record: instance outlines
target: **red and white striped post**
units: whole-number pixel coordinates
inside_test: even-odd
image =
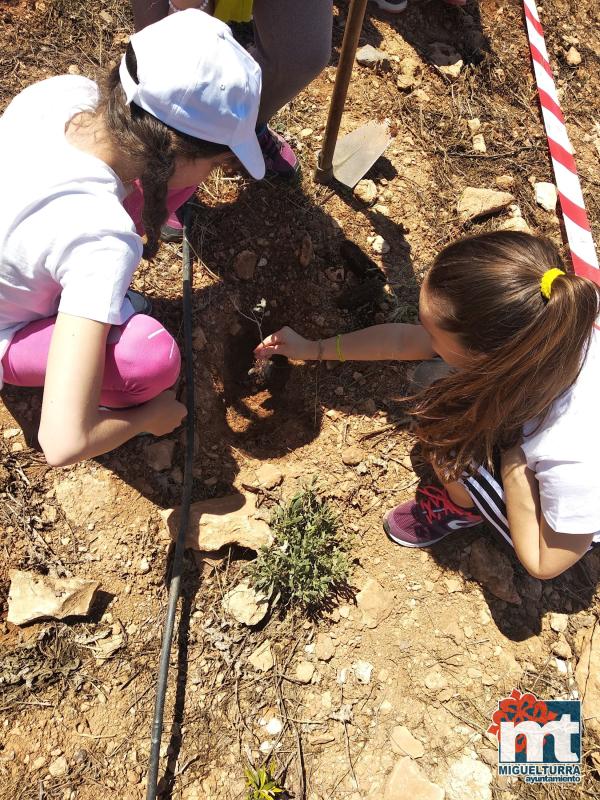
[[[585,206],[572,148],[568,135],[557,92],[545,42],[544,35],[534,0],[524,0],[525,15],[530,48],[546,132],[573,265],[576,273],[600,284],[600,268]]]

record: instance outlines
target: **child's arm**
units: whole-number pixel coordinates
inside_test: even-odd
[[[273,355],[278,354],[301,360],[316,360],[320,358],[324,360],[419,360],[430,359],[435,356],[429,335],[422,326],[397,323],[390,323],[375,326],[323,340],[319,342],[306,339],[287,326],[267,337],[255,350],[255,355],[259,358],[268,358]]]
[[[185,407],[177,401],[173,392],[164,392],[149,402],[131,409],[98,411],[104,365],[106,341],[110,325],[87,319],[58,313],[49,352],[38,439],[48,462],[54,466],[63,466],[108,452],[141,432],[164,435],[177,427],[186,413]]]
[[[132,0],[132,5],[135,31],[138,31],[150,24],[154,23],[167,16],[169,7],[168,0]]]
[[[503,453],[501,470],[510,532],[517,556],[523,565],[532,576],[542,579],[550,579],[562,573],[578,561],[588,549],[593,539],[593,534],[565,534],[554,531],[548,524],[541,512],[538,483],[532,470],[528,469],[523,449],[518,445]]]

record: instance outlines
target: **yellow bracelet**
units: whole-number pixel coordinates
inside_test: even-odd
[[[338,334],[336,337],[336,350],[339,362],[343,362],[346,360],[345,359],[342,352],[342,347],[341,342],[342,338],[342,334]]]

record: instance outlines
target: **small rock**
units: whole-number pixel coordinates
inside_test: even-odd
[[[552,630],[558,633],[563,633],[567,629],[569,621],[569,615],[561,613],[550,613],[550,626]]]
[[[33,771],[38,771],[44,766],[46,762],[46,758],[43,756],[39,756],[32,762],[31,767]]]
[[[343,463],[347,466],[356,466],[361,463],[365,454],[359,447],[351,446],[344,449],[341,454],[341,458]]]
[[[514,177],[509,174],[504,174],[496,177],[495,182],[499,189],[507,191],[513,188],[515,181]]]
[[[48,618],[61,619],[72,616],[86,616],[89,612],[100,584],[96,581],[73,578],[56,578],[12,569],[9,574],[11,581],[9,592],[7,621],[16,625],[23,625],[36,620]]]
[[[378,193],[376,185],[371,179],[363,179],[358,182],[353,190],[353,194],[362,202],[367,206],[371,206],[377,199]]]
[[[250,250],[243,250],[235,258],[233,264],[233,269],[238,277],[243,280],[250,280],[254,277],[255,271],[257,265],[258,257],[256,253]]]
[[[356,54],[356,61],[362,66],[375,66],[389,62],[388,54],[368,44],[357,49]]]
[[[390,252],[390,245],[382,236],[378,235],[373,238],[371,245],[372,251],[378,254],[386,254]]]
[[[569,660],[572,656],[572,652],[571,648],[566,640],[560,640],[552,644],[552,650],[553,654],[560,658],[564,660]]]
[[[305,128],[300,131],[300,137],[302,138],[306,138],[310,137],[313,133],[313,128],[308,127],[310,128]]]
[[[139,774],[135,770],[129,769],[126,773],[127,782],[132,785],[139,784],[141,779]]]
[[[429,781],[423,770],[410,757],[405,756],[395,764],[389,776],[384,788],[382,800],[422,800],[444,800],[444,790],[439,786]],[[463,800],[467,800],[466,796]]]
[[[273,668],[274,664],[274,659],[269,640],[265,640],[258,648],[256,648],[248,658],[248,662],[258,671],[262,672],[266,672]]]
[[[465,756],[451,765],[449,769],[445,780],[446,800],[484,800],[492,800],[491,784],[493,779],[493,774],[487,765],[469,756]]]
[[[265,617],[269,608],[268,598],[263,593],[256,590],[250,586],[248,581],[244,580],[236,587],[228,592],[224,597],[222,601],[222,605],[225,611],[237,621],[248,626],[253,626],[259,624]]]
[[[202,350],[206,347],[207,341],[206,336],[203,330],[200,326],[194,326],[193,332],[192,345],[195,350]]]
[[[486,153],[487,149],[485,141],[483,134],[479,133],[472,136],[472,144],[474,152]]]
[[[434,42],[429,47],[429,57],[440,73],[452,78],[457,78],[460,74],[464,63],[460,54],[451,46],[441,42]]]
[[[282,720],[276,716],[272,716],[268,721],[265,726],[265,731],[271,736],[278,736],[282,731],[284,726]]]
[[[331,637],[325,633],[319,633],[316,638],[315,647],[315,654],[318,660],[329,662],[335,653],[335,646]]]
[[[424,683],[427,688],[433,691],[438,691],[446,688],[448,684],[446,679],[439,669],[433,669],[425,676]]]
[[[567,63],[571,66],[577,66],[581,64],[582,59],[580,54],[576,48],[573,45],[568,51],[566,55],[566,59]]]
[[[397,85],[400,90],[410,90],[415,88],[421,83],[421,79],[417,75],[421,70],[421,64],[418,59],[409,56],[401,60],[399,64],[399,73],[397,77]]]
[[[368,685],[371,681],[372,674],[374,667],[371,663],[363,660],[359,660],[352,665],[355,676],[359,683],[366,685]]]
[[[138,572],[141,574],[147,574],[150,570],[150,565],[147,559],[144,556],[138,563]]]
[[[506,209],[510,204],[514,202],[514,196],[509,193],[482,188],[468,187],[464,189],[458,202],[457,210],[463,222],[474,220]]]
[[[473,577],[482,584],[490,592],[496,597],[511,604],[520,605],[522,601],[514,585],[514,570],[507,556],[486,539],[481,538],[472,543],[469,561],[469,569]]]
[[[257,481],[257,485],[262,488],[273,489],[282,483],[283,479],[283,473],[276,467],[269,464],[264,464],[256,471]]]
[[[65,776],[68,772],[68,764],[66,759],[64,756],[60,756],[51,763],[48,768],[48,772],[52,777],[56,778]]]
[[[534,185],[535,197],[536,203],[547,211],[551,212],[555,212],[558,197],[556,187],[553,183],[547,182],[536,182]]]
[[[473,136],[479,133],[481,128],[481,123],[479,118],[472,118],[467,121],[468,128],[472,136]]]
[[[368,628],[375,628],[384,620],[388,617],[394,606],[395,599],[393,594],[383,589],[383,587],[373,579],[369,578],[365,583],[362,589],[356,596],[356,602],[358,607],[361,612],[363,624]]]
[[[158,472],[166,471],[171,468],[172,464],[175,446],[175,441],[171,440],[163,440],[147,446],[146,450],[146,454],[148,465],[154,470]]]
[[[72,75],[80,75],[81,71],[77,64],[72,64],[67,67],[67,72]]]
[[[299,263],[303,267],[308,267],[312,261],[314,256],[314,248],[312,240],[308,232],[305,232],[301,241],[298,256]]]
[[[186,547],[197,550],[215,551],[226,545],[236,544],[256,551],[272,542],[272,535],[268,524],[263,520],[257,518],[256,499],[254,495],[233,494],[224,497],[201,501],[191,505],[187,532]],[[168,509],[160,512],[172,538],[176,539],[180,518],[180,509]]]
[[[392,731],[390,739],[392,750],[397,754],[414,758],[419,758],[423,756],[425,751],[422,742],[415,738],[409,730],[404,726],[395,726]]]
[[[528,233],[532,233],[531,229],[523,217],[519,216],[513,216],[501,223],[498,227],[499,230],[516,231]]]
[[[461,591],[463,587],[462,583],[459,579],[455,578],[444,579],[444,580],[448,593],[453,593]]]
[[[296,672],[296,678],[300,683],[305,684],[310,683],[314,675],[315,671],[315,666],[310,662],[306,661],[302,661],[297,665]]]

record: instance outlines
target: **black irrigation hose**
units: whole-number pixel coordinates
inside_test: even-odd
[[[147,781],[146,800],[156,800],[161,741],[168,672],[177,606],[180,592],[186,533],[192,494],[194,446],[194,388],[192,334],[192,261],[188,237],[190,217],[190,210],[186,207],[184,215],[183,242],[183,306],[186,401],[187,406],[185,459],[181,515],[172,566],[167,610],[162,639],[160,659],[156,687],[156,697],[151,739],[151,745]]]

